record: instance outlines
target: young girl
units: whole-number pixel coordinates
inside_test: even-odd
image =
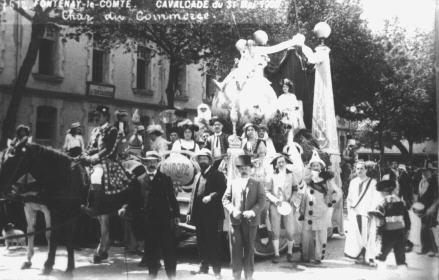
[[[195,131],[197,130],[197,126],[188,124],[184,125],[183,125],[181,130],[183,135],[181,135],[181,139],[176,140],[174,143],[172,147],[172,151],[188,151],[196,153],[200,150],[198,145],[195,140]]]

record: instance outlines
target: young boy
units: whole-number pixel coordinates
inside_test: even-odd
[[[405,233],[410,227],[410,222],[407,209],[403,200],[394,193],[396,186],[396,181],[391,179],[389,175],[384,175],[383,180],[376,185],[377,191],[382,193],[383,198],[377,207],[375,211],[369,213],[376,216],[380,219],[378,230],[378,234],[381,238],[381,248],[380,252],[376,258],[379,268],[383,267],[388,254],[393,249],[397,266],[399,268],[406,269],[407,265],[405,255]]]

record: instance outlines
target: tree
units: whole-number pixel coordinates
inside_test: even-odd
[[[399,26],[397,21],[388,22],[383,33],[377,39],[384,50],[385,68],[380,79],[380,89],[374,93],[373,97],[357,106],[360,117],[365,117],[376,121],[375,127],[382,154],[386,144],[390,146],[394,145],[399,148],[402,154],[407,157],[411,156],[413,143],[423,141],[428,138],[436,139],[436,121],[434,86],[433,49],[433,36],[429,33],[417,33],[412,37],[408,37],[404,29]],[[408,140],[409,146],[408,150],[401,142],[402,138]]]
[[[19,14],[31,22],[31,37],[25,57],[21,66],[11,94],[11,98],[5,118],[2,127],[2,132],[0,140],[0,150],[6,147],[8,137],[12,137],[15,127],[17,115],[27,82],[38,55],[41,39],[44,33],[45,28],[49,21],[49,13],[53,10],[50,8],[43,9],[38,3],[33,10],[34,14],[32,16],[15,2],[11,1],[6,3],[9,5]]]

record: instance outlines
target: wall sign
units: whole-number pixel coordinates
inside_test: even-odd
[[[114,98],[115,96],[115,86],[113,85],[99,84],[91,82],[87,82],[87,95],[93,96],[97,96],[107,98]]]

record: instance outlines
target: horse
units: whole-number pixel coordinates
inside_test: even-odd
[[[40,212],[44,215],[46,229],[51,227],[51,221],[50,212],[47,206],[43,203],[39,197],[38,183],[30,174],[26,174],[20,178],[13,187],[14,189],[15,198],[20,202],[24,204],[24,211],[26,219],[27,227],[28,240],[27,247],[27,259],[22,265],[21,269],[27,269],[31,267],[32,263],[31,261],[34,254],[34,233],[36,226],[36,221],[37,213]],[[46,230],[45,235],[47,243],[50,243],[51,230]]]
[[[48,255],[47,259],[44,265],[43,274],[46,275],[50,274],[53,269],[57,247],[60,241],[60,236],[65,236],[65,240],[68,257],[67,268],[65,272],[67,276],[72,276],[75,267],[74,256],[73,237],[75,222],[79,215],[80,211],[80,206],[84,200],[81,194],[81,189],[83,185],[82,175],[77,164],[76,166],[71,158],[64,154],[56,150],[32,143],[28,143],[24,141],[19,143],[8,151],[5,156],[0,172],[0,193],[3,197],[9,192],[12,185],[23,175],[29,173],[42,185],[42,190],[41,195],[50,212],[51,219],[53,223],[51,230]]]

